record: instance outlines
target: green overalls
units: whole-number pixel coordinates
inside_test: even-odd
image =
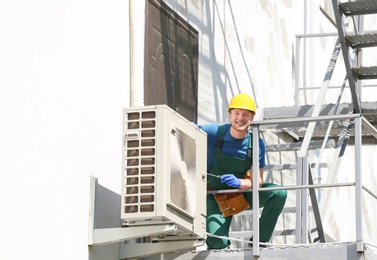
[[[260,241],[266,242],[270,240],[278,218],[284,206],[287,194],[286,190],[277,190],[273,191],[267,191],[259,192],[259,201],[260,207],[264,207],[260,219]],[[224,132],[224,127],[220,125],[220,131],[215,152],[215,157],[213,166],[210,173],[217,175],[221,175],[231,173],[237,177],[242,179],[246,177],[246,173],[250,168],[252,160],[251,159],[251,133],[249,137],[249,151],[246,159],[236,157],[223,153],[221,149]],[[217,236],[221,236],[228,237],[232,216],[224,218],[212,194],[207,194],[207,233],[213,234]],[[231,240],[215,238],[208,235],[206,241],[207,245],[209,249],[220,249],[225,248],[231,244]],[[220,179],[209,176],[207,182],[209,189],[213,189],[217,190],[230,188],[226,184],[221,183]],[[245,192],[244,194],[252,209],[252,192]],[[277,185],[270,183],[263,183],[262,187],[278,186]]]

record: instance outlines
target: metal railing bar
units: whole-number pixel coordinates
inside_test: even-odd
[[[320,37],[337,36],[338,36],[338,33],[336,32],[331,32],[329,33],[318,33],[302,34],[296,34],[296,38],[307,38]]]
[[[299,87],[298,90],[316,90],[322,88],[319,86],[316,86],[312,87]],[[364,85],[361,87],[366,88],[373,87],[377,87],[377,84],[367,84],[369,85]],[[342,88],[342,86],[328,86],[328,89],[335,89]],[[346,87],[347,88],[349,88],[348,84]]]
[[[297,123],[308,122],[312,122],[336,120],[341,120],[352,119],[360,117],[360,114],[346,114],[342,115],[335,115],[325,116],[311,117],[291,118],[277,119],[261,121],[254,121],[251,126],[259,125],[259,126],[263,125],[284,124],[288,124],[293,122]]]
[[[338,36],[338,32],[331,32],[327,33],[317,33],[301,34],[296,34],[295,38],[306,38],[323,37],[334,36]],[[375,30],[367,30],[369,31],[364,31],[365,35],[366,34],[376,33],[377,31]]]
[[[282,190],[293,190],[298,189],[319,188],[325,188],[338,187],[342,187],[355,186],[355,182],[348,182],[346,183],[325,184],[301,185],[295,185],[283,186],[260,188],[259,187],[258,191]],[[252,192],[252,189],[245,190],[237,189],[227,189],[225,190],[211,190],[207,191],[207,194],[230,193],[241,192]]]
[[[361,117],[362,121],[362,125],[364,129],[365,129],[372,135],[377,139],[377,129],[367,120],[363,117]]]
[[[370,189],[363,185],[362,184],[362,189],[369,193],[370,195],[376,199],[377,199],[377,194],[376,194],[370,190]]]

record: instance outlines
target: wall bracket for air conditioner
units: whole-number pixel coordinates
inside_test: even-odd
[[[204,240],[185,240],[181,241],[173,241],[165,242],[151,243],[125,244],[121,249],[120,255],[120,259],[127,259],[141,257],[145,257],[157,254],[168,253],[168,252],[179,251],[183,249],[194,248],[199,247],[204,245]]]
[[[97,178],[90,176],[90,195],[89,211],[88,246],[95,246],[121,242],[130,240],[155,234],[167,234],[175,232],[177,229],[177,225],[171,222],[165,224],[141,226],[123,227],[101,228],[95,228],[95,206],[96,194]],[[127,258],[158,253],[162,253],[166,250],[167,252],[173,248],[177,250],[191,248],[204,245],[204,239],[200,238],[194,238],[191,240],[173,241],[156,243],[139,243],[125,244],[121,251],[122,251],[122,257]],[[148,248],[144,245],[148,244]]]

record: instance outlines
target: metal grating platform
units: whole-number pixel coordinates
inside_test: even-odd
[[[264,113],[263,120],[268,120],[290,118],[309,117],[313,114],[314,105],[307,105],[303,106],[279,107],[264,108]],[[308,124],[306,123],[295,123],[293,119],[291,124],[277,125],[269,126],[269,128],[261,128],[261,131],[273,128],[274,131],[285,132],[292,132],[299,139],[298,141],[302,140],[306,132]],[[351,104],[343,103],[338,106],[334,104],[327,104],[322,106],[320,116],[337,115],[344,115],[350,113],[352,110]],[[362,116],[368,121],[372,127],[377,128],[377,102],[364,102],[362,105]],[[327,130],[328,122],[321,122],[316,124],[316,127],[314,131],[312,140],[322,140]],[[363,144],[368,145],[377,145],[377,140],[371,132],[367,129],[363,129]],[[343,122],[339,121],[334,123],[329,138],[337,140],[342,130]],[[350,145],[352,142],[352,137],[351,135]]]
[[[194,260],[214,259],[218,260],[223,259],[242,260],[246,259],[263,260],[279,259],[312,260],[324,259],[339,260],[357,260],[361,259],[368,260],[377,260],[377,254],[375,246],[366,245],[364,252],[357,252],[355,243],[340,243],[338,244],[321,244],[299,245],[291,245],[266,248],[262,248],[260,252],[260,256],[253,256],[252,249],[231,250],[233,249],[217,250],[191,251],[174,252],[161,255],[148,257],[142,259],[149,260],[187,260],[196,259]]]

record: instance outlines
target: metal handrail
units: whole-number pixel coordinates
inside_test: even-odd
[[[261,126],[265,125],[286,124],[294,122],[297,123],[313,122],[328,121],[335,120],[333,121],[340,120],[353,119],[357,118],[361,116],[360,114],[343,114],[341,115],[331,115],[327,116],[309,117],[302,117],[296,118],[298,117],[292,118],[276,119],[260,121],[253,121],[252,125],[250,126],[252,127],[256,125]]]
[[[278,119],[259,121],[254,121],[251,126],[253,133],[253,175],[252,173],[253,183],[258,183],[259,159],[258,153],[259,149],[259,127],[262,126],[280,124],[288,124],[294,122],[299,122],[303,123],[308,122],[331,121],[344,120],[355,120],[355,182],[336,183],[328,184],[308,184],[308,179],[304,176],[309,175],[307,171],[301,172],[304,177],[302,185],[295,185],[272,187],[260,187],[256,185],[247,190],[235,189],[213,190],[207,191],[207,194],[242,192],[253,192],[253,208],[259,208],[259,191],[280,190],[302,190],[314,188],[325,188],[344,187],[355,186],[355,199],[356,221],[356,241],[361,241],[361,191],[365,190],[370,193],[373,197],[377,198],[377,196],[362,185],[361,180],[361,130],[363,117],[359,114],[346,114],[344,115],[336,115],[312,117],[290,118]],[[253,223],[253,255],[258,256],[259,254],[259,213],[256,209],[252,214],[254,220]],[[305,223],[298,223],[305,226]]]
[[[362,116],[359,114],[348,114],[344,115],[320,116],[317,117],[291,118],[260,121],[256,121],[251,125],[253,133],[253,167],[253,183],[258,183],[258,179],[259,162],[257,152],[259,149],[259,126],[265,125],[286,124],[294,122],[302,122],[300,123],[309,122],[327,121],[346,120],[355,120],[355,148],[357,151],[355,154],[355,172],[360,173],[355,175],[355,182],[348,183],[328,184],[314,184],[308,185],[308,178],[304,176],[308,175],[307,169],[303,169],[303,185],[296,185],[283,187],[265,188],[261,188],[256,185],[252,187],[253,197],[253,208],[259,208],[259,191],[267,190],[290,189],[294,189],[298,190],[301,189],[349,186],[355,186],[355,200],[356,220],[356,240],[361,242],[361,192],[362,188],[361,177],[361,140]],[[259,253],[259,220],[258,211],[253,211],[253,236],[254,240],[253,255],[258,257]],[[304,223],[300,222],[299,224],[302,230],[302,226],[306,227]],[[358,243],[359,248],[362,242]],[[307,207],[307,203],[303,202]]]
[[[325,184],[300,185],[294,185],[284,186],[259,188],[258,190],[261,191],[283,190],[294,190],[298,189],[319,188],[325,188],[338,187],[355,186],[355,182],[347,182],[343,183]],[[250,192],[253,190],[251,189],[244,190],[238,189],[227,189],[223,190],[211,190],[207,191],[207,194],[212,194],[229,193],[233,193],[237,192],[241,193]],[[373,193],[370,195],[375,196]]]

